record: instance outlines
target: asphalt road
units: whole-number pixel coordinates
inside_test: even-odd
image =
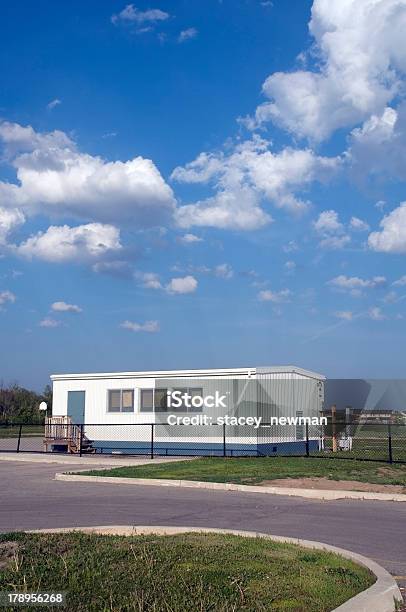
[[[406,503],[345,500],[320,502],[298,498],[247,493],[143,486],[95,484],[53,481],[54,472],[76,470],[77,466],[14,462],[0,462],[0,531],[7,531],[59,527],[103,525],[155,525],[196,526],[251,530],[324,542],[360,553],[374,559],[396,576],[406,576]]]

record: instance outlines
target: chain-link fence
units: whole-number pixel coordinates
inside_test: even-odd
[[[202,425],[170,425],[161,423],[131,424],[68,424],[47,426],[29,423],[0,425],[0,452],[63,453],[80,455],[97,454],[162,456],[209,456],[228,457],[251,456],[291,456],[367,460],[387,462],[406,462],[406,424],[386,423],[351,422],[337,421],[324,426],[313,426],[308,424],[284,427],[261,423],[258,427],[220,424]]]

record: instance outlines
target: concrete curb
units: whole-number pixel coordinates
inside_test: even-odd
[[[98,456],[97,455],[80,457],[76,455],[63,455],[59,456],[49,453],[48,455],[40,453],[19,453],[12,452],[8,453],[0,453],[0,461],[24,462],[54,464],[69,464],[86,465],[91,470],[94,466],[98,468],[120,467],[161,463],[168,463],[178,461],[188,461],[194,459],[187,457],[185,458],[159,457],[151,459],[146,456],[137,457],[135,456],[130,457]]]
[[[193,488],[227,491],[234,491],[289,496],[296,496],[310,499],[325,500],[353,499],[360,500],[372,500],[387,501],[406,502],[406,494],[378,493],[339,490],[328,490],[306,489],[265,486],[258,486],[242,485],[230,483],[223,483],[169,479],[126,478],[116,477],[92,476],[77,474],[56,473],[54,479],[61,481],[68,481],[102,483],[115,484],[158,486],[172,487]]]
[[[149,526],[98,526],[96,527],[83,527],[37,530],[27,531],[27,533],[65,533],[75,531],[108,535],[146,535],[150,534],[163,535],[172,535],[191,532],[229,534],[247,537],[257,537],[271,540],[276,542],[294,544],[306,548],[322,550],[337,554],[367,568],[376,576],[377,580],[371,587],[355,596],[331,612],[393,612],[396,608],[396,601],[402,601],[402,597],[396,582],[390,573],[371,559],[344,549],[318,542],[248,531],[209,528],[191,527]]]

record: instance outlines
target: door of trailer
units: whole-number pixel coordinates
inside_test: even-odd
[[[83,424],[85,416],[85,391],[68,391],[68,396],[67,415],[72,418],[72,423],[77,424]]]

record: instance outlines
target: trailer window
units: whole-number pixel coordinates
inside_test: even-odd
[[[140,412],[202,412],[204,406],[190,406],[188,407],[182,402],[180,406],[172,405],[168,408],[167,388],[158,388],[154,389],[141,389],[141,397]],[[173,388],[172,391],[177,391],[183,394],[188,393],[192,398],[197,397],[203,398],[203,388]]]
[[[153,389],[142,389],[141,392],[141,397],[140,412],[153,412]]]
[[[155,412],[167,412],[167,389],[165,388],[157,388],[154,392],[154,404]]]
[[[108,406],[107,411],[111,413],[130,412],[134,412],[134,391],[127,389],[119,389],[115,390],[108,390]]]

